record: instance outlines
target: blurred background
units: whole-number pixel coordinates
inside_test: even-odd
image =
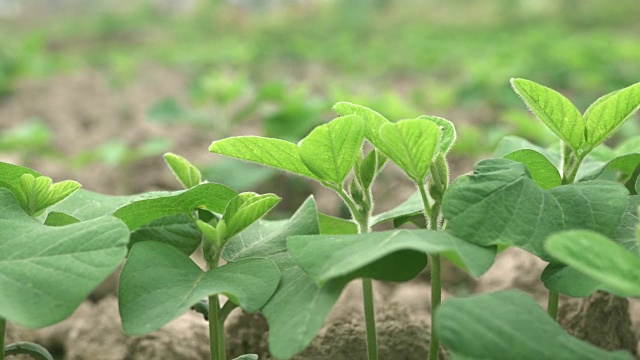
[[[109,0],[0,0],[0,160],[31,167],[57,180],[76,179],[87,189],[116,194],[176,188],[177,184],[162,163],[161,153],[172,151],[202,166],[208,180],[226,183],[237,189],[275,192],[287,198],[289,193],[309,194],[308,183],[265,169],[216,157],[207,152],[210,142],[227,136],[256,134],[298,141],[316,125],[334,118],[331,107],[336,101],[349,101],[370,107],[393,121],[425,114],[442,116],[456,123],[459,137],[451,159],[454,175],[470,171],[475,160],[490,153],[504,134],[517,134],[545,146],[554,141],[526,109],[509,86],[510,77],[523,77],[551,87],[569,97],[582,111],[599,96],[640,81],[640,21],[638,0],[297,0],[167,0],[122,2]],[[628,122],[614,142],[640,133],[637,117]],[[301,201],[293,195],[292,207]]]

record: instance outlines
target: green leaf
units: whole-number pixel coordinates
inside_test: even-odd
[[[513,245],[521,247],[546,260],[550,258],[543,248],[544,241],[552,233],[564,230],[577,229],[589,229],[608,235],[612,235],[627,205],[628,192],[621,184],[605,181],[590,181],[560,186],[547,190],[541,189],[530,177],[523,164],[505,159],[492,159],[479,162],[475,167],[472,175],[459,177],[451,185],[445,195],[442,209],[449,226],[458,237],[482,246],[497,245]]]
[[[80,222],[80,220],[70,215],[64,213],[52,211],[48,213],[45,221],[43,225],[52,226],[60,226],[69,225],[75,223]]]
[[[123,220],[132,231],[152,221],[169,215],[190,214],[197,208],[204,208],[216,213],[223,213],[229,201],[235,197],[237,193],[231,189],[221,184],[205,183],[186,190],[170,192],[164,192],[150,193],[146,194],[147,198],[143,198],[123,206],[113,213],[113,215]]]
[[[628,250],[640,256],[640,240],[637,235],[637,229],[640,223],[639,209],[640,205],[640,195],[633,195],[628,197],[627,205],[620,221],[611,238],[616,242],[624,247]]]
[[[258,355],[254,354],[246,354],[242,355],[233,359],[234,360],[257,360],[259,359]]]
[[[409,197],[409,198],[399,205],[391,210],[373,216],[371,221],[373,225],[386,221],[393,220],[400,218],[409,216],[413,216],[424,213],[424,205],[421,197],[419,192],[416,192]]]
[[[620,296],[627,297],[640,297],[640,258],[626,249],[600,234],[594,232],[574,230],[552,235],[545,244],[545,248],[554,258],[603,283],[611,291]]]
[[[74,181],[68,180],[63,181],[53,184],[51,178],[44,176],[35,177],[30,174],[23,174],[20,178],[20,186],[18,190],[15,194],[21,205],[28,214],[33,216],[50,206],[62,200],[80,188],[80,184]]]
[[[210,152],[238,159],[252,162],[275,168],[281,170],[291,172],[295,174],[308,177],[315,180],[320,180],[317,176],[307,168],[300,158],[299,147],[295,144],[283,140],[252,136],[243,136],[241,137],[232,137],[213,142],[209,149]]]
[[[190,188],[200,184],[202,179],[200,171],[193,165],[189,161],[182,157],[171,153],[166,153],[163,157],[167,163],[174,174],[181,183],[185,188]]]
[[[401,281],[411,280],[422,269],[408,262],[393,264],[393,261],[385,263],[385,257],[409,250],[418,254],[456,253],[463,262],[463,267],[475,276],[479,276],[489,268],[495,257],[495,248],[485,248],[474,245],[459,239],[447,232],[427,230],[394,230],[388,231],[353,235],[313,236],[295,236],[289,237],[287,242],[289,251],[292,257],[317,283],[322,284],[329,280],[345,276],[352,277],[350,274],[376,262],[376,267],[383,267],[379,270],[371,269],[376,271],[375,278],[380,280]]]
[[[139,197],[139,195],[118,196],[102,194],[82,189],[80,189],[63,200],[48,208],[47,211],[61,212],[74,217],[82,221],[94,219],[106,215],[112,215],[117,209]]]
[[[21,184],[20,180],[23,174],[29,174],[36,178],[42,176],[39,173],[28,168],[3,162],[0,162],[0,187],[8,188],[15,194],[19,193],[21,188]]]
[[[382,115],[366,107],[346,102],[339,102],[334,105],[332,109],[342,116],[345,116],[353,114],[357,115],[364,120],[365,128],[365,136],[369,141],[372,144],[377,148],[384,151],[382,139],[381,141],[379,130],[382,125],[389,123],[389,121]],[[380,164],[384,163],[386,159],[379,159]]]
[[[589,107],[585,113],[584,119],[586,123],[586,138],[587,142],[592,149],[601,143],[614,133],[627,119],[640,108],[640,82],[625,88],[614,92],[604,96]]]
[[[205,272],[198,267],[187,255],[168,245],[153,241],[145,241],[134,245],[120,275],[119,298],[119,307],[124,331],[131,335],[143,335],[157,330],[170,321],[176,318],[202,299],[210,295],[223,294],[248,312],[258,311],[272,295],[278,284],[280,277],[280,272],[273,262],[262,259],[249,259],[225,265]]]
[[[439,150],[442,154],[446,155],[450,150],[457,137],[457,136],[454,124],[450,121],[446,119],[440,117],[425,115],[423,115],[418,118],[421,119],[425,119],[430,121],[434,123],[439,126],[442,132],[442,137],[440,143]]]
[[[263,216],[279,203],[281,198],[273,194],[267,194],[259,195],[255,193],[242,193],[230,201],[222,218],[227,222],[226,238],[230,238],[237,234]]]
[[[282,273],[282,279],[277,291],[261,311],[269,322],[269,346],[271,354],[276,358],[289,358],[304,350],[315,337],[347,282],[343,279],[331,281],[321,288],[292,260],[286,248],[286,237],[294,235],[310,235],[319,233],[318,214],[313,198],[308,198],[289,220],[275,221],[258,221],[228,242],[223,253],[224,258],[231,262],[254,258],[264,258],[274,260]]]
[[[600,282],[591,278],[571,267],[559,263],[553,262],[546,266],[540,277],[547,289],[558,292],[565,295],[573,297],[587,297],[599,290],[607,291],[606,287]]]
[[[517,136],[509,135],[502,138],[498,143],[494,152],[491,157],[494,158],[499,158],[518,150],[527,149],[533,150],[541,154],[545,157],[557,168],[561,168],[561,161],[559,149],[549,149],[538,146],[523,138]]]
[[[356,167],[356,171],[355,173],[364,189],[364,191],[369,191],[373,181],[380,170],[381,170],[378,163],[378,159],[380,154],[375,148],[374,150],[369,152]]]
[[[136,243],[143,241],[155,241],[167,244],[173,246],[186,255],[191,255],[201,243],[201,233],[195,225],[192,219],[187,214],[179,214],[164,217],[154,220],[138,228],[131,233],[130,240],[128,247],[129,249]]]
[[[33,359],[38,360],[54,360],[54,359],[47,349],[37,344],[29,342],[17,342],[8,345],[4,348],[4,355],[8,357],[11,356],[26,355]],[[3,351],[1,348],[0,351]]]
[[[338,235],[355,234],[358,232],[357,225],[353,221],[339,218],[320,213],[318,215],[320,234],[325,235]]]
[[[637,194],[640,194],[640,176],[636,179],[635,186],[635,190]]]
[[[112,217],[104,217],[65,226],[55,227],[45,226],[37,222],[23,211],[10,191],[0,188],[0,280],[0,316],[27,327],[36,328],[53,324],[69,316],[86,298],[93,288],[100,284],[120,263],[125,255],[129,232],[122,222]]]
[[[361,118],[355,114],[337,118],[326,124],[317,127],[299,143],[299,152],[300,158],[307,168],[321,180],[341,184],[349,173],[361,151],[365,128]]]
[[[383,142],[384,150],[385,154],[401,168],[415,183],[419,184],[423,183],[438,148],[442,132],[437,124],[421,119],[413,119],[411,120],[404,120],[397,123],[392,123],[384,124],[380,129],[380,135]]]
[[[514,89],[521,97],[534,114],[555,134],[564,142],[571,146],[572,149],[577,152],[581,151],[585,143],[585,122],[580,113],[570,101],[559,93],[549,88],[528,80],[522,79],[511,79],[511,83]]]
[[[561,177],[555,166],[542,154],[534,150],[526,149],[517,150],[504,156],[507,159],[523,163],[529,172],[533,180],[543,189],[549,189],[561,185]]]
[[[613,360],[632,359],[631,355],[625,352],[609,352],[577,339],[567,333],[527,294],[517,291],[502,291],[497,293],[486,294],[465,298],[455,298],[444,302],[436,312],[435,327],[443,344],[451,353],[452,359],[477,360],[485,359],[500,360],[580,359],[591,360],[609,359]]]

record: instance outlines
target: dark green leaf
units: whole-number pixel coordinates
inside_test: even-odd
[[[167,244],[173,246],[188,256],[193,253],[201,243],[201,234],[190,217],[184,213],[177,215],[172,215],[154,220],[138,228],[132,232],[130,242],[128,247],[130,248],[136,243],[143,241],[155,241]]]

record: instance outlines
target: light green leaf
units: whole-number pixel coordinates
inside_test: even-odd
[[[325,214],[319,213],[318,216],[320,230],[320,234],[325,235],[337,235],[352,234],[356,234],[358,231],[356,223],[350,220],[343,219],[331,216]]]
[[[529,172],[533,180],[543,189],[549,189],[561,185],[561,177],[555,166],[542,154],[534,150],[526,149],[518,150],[504,156],[507,159],[523,163]]]
[[[167,244],[173,246],[186,255],[191,255],[201,243],[201,233],[194,224],[193,220],[187,214],[179,214],[164,217],[154,220],[138,228],[131,233],[130,240],[128,247],[129,249],[136,243],[143,241],[155,241]]]
[[[527,294],[517,291],[503,291],[464,298],[455,298],[444,302],[436,312],[435,327],[443,344],[451,353],[452,359],[477,360],[489,359],[494,360],[535,360],[546,359],[569,360],[577,359],[592,360],[610,359],[615,360],[631,360],[632,356],[624,351],[610,352],[574,338],[565,331]]]
[[[118,196],[102,194],[82,189],[80,189],[63,200],[48,208],[45,214],[50,211],[60,212],[74,217],[82,221],[94,219],[106,215],[112,215],[117,209],[139,197],[139,195]]]
[[[105,217],[65,226],[55,227],[45,226],[37,222],[23,211],[10,191],[0,188],[0,261],[0,317],[27,327],[36,328],[53,324],[69,316],[86,298],[93,288],[100,284],[120,263],[125,255],[129,232],[122,222],[112,217]]]
[[[611,237],[616,242],[628,250],[640,256],[640,240],[637,236],[637,229],[640,224],[639,210],[640,204],[640,195],[628,196],[628,201],[625,210],[619,223]]]
[[[397,123],[388,123],[380,127],[380,135],[383,143],[385,154],[401,168],[416,184],[423,184],[434,156],[438,148],[442,134],[439,126],[432,122],[422,119],[413,119],[411,120],[404,120]]]
[[[396,207],[388,211],[373,216],[371,221],[373,225],[380,223],[385,221],[392,220],[402,217],[412,216],[424,213],[424,206],[419,192],[415,192],[405,201]]]
[[[453,182],[445,195],[442,209],[449,226],[458,237],[482,246],[497,245],[513,245],[521,247],[546,260],[550,259],[543,249],[544,240],[554,232],[573,229],[589,229],[608,235],[612,235],[627,205],[628,192],[621,184],[605,181],[590,181],[560,186],[547,190],[541,189],[529,176],[524,164],[504,159],[491,159],[479,162],[475,167],[472,175],[460,177]]]
[[[556,259],[601,282],[611,291],[620,296],[627,297],[640,297],[640,259],[637,254],[631,252],[602,235],[591,231],[572,230],[552,235],[545,244],[545,249]]]
[[[446,119],[440,117],[425,115],[423,115],[418,118],[428,120],[434,123],[439,126],[442,131],[442,137],[440,143],[439,151],[443,154],[446,155],[449,151],[453,145],[457,137],[457,136],[454,124],[450,121]]]
[[[318,214],[315,203],[310,197],[289,220],[275,221],[258,221],[229,241],[226,246],[223,254],[224,258],[231,262],[254,258],[264,258],[274,260],[282,273],[282,279],[277,291],[261,311],[269,322],[269,346],[271,354],[276,358],[289,358],[304,350],[315,337],[347,282],[343,279],[328,282],[322,289],[291,259],[286,247],[286,237],[294,235],[310,235],[319,233]]]
[[[261,259],[249,259],[222,266],[205,272],[198,267],[187,255],[168,245],[153,241],[145,241],[134,245],[120,275],[119,298],[119,307],[124,331],[131,335],[141,335],[155,331],[188,310],[191,306],[208,296],[216,294],[223,294],[248,312],[258,311],[272,295],[278,284],[281,273],[272,261]]]
[[[570,101],[559,93],[549,88],[528,80],[522,79],[511,79],[511,83],[514,89],[521,97],[534,114],[555,134],[564,142],[571,146],[572,149],[577,152],[581,151],[585,143],[585,122],[580,113]]]
[[[345,116],[353,114],[357,115],[364,120],[365,128],[365,136],[369,141],[372,144],[377,148],[384,151],[383,144],[381,140],[379,130],[381,126],[389,122],[386,118],[377,112],[363,106],[345,102],[337,102],[332,109],[342,116]],[[386,159],[379,159],[380,164],[384,163]]]
[[[547,265],[541,275],[541,279],[547,289],[558,292],[565,295],[573,297],[587,297],[599,290],[606,291],[606,287],[600,282],[582,273],[571,267],[558,263],[554,262]]]
[[[80,188],[80,184],[74,181],[68,180],[63,181],[53,184],[51,178],[44,176],[35,177],[30,174],[23,174],[20,178],[20,186],[15,194],[24,210],[30,215],[35,215],[52,205],[62,200]]]
[[[317,176],[307,168],[300,158],[299,147],[295,144],[283,140],[252,136],[243,136],[241,137],[232,137],[213,142],[209,149],[210,152],[238,159],[252,162],[275,168],[281,170],[291,172],[295,174],[308,177],[315,180],[319,180]]]
[[[152,221],[169,215],[188,214],[192,213],[196,208],[204,208],[216,213],[223,213],[229,201],[237,195],[235,191],[221,184],[205,183],[186,190],[171,192],[148,193],[146,198],[140,199],[119,208],[113,215],[123,220],[132,231]]]
[[[380,271],[376,278],[381,280],[406,281],[418,274],[421,268],[413,268],[411,262],[393,264],[382,261],[385,257],[403,252],[415,252],[419,254],[457,253],[463,262],[463,266],[474,276],[479,276],[489,268],[495,257],[495,248],[486,248],[477,246],[459,239],[447,232],[427,230],[395,230],[354,235],[312,236],[295,236],[289,237],[287,242],[289,251],[294,260],[320,285],[329,280],[346,276],[376,262],[378,266],[387,266],[387,272]],[[402,279],[403,276],[409,276],[409,279]]]
[[[637,194],[640,194],[640,176],[636,179],[635,186],[635,190]]]
[[[185,188],[190,188],[200,184],[202,179],[200,171],[186,159],[178,155],[171,153],[166,153],[163,157],[167,163],[174,174],[181,183]]]
[[[533,150],[543,155],[557,168],[561,168],[561,161],[559,149],[549,149],[538,146],[523,138],[513,135],[509,135],[502,138],[498,143],[494,152],[491,157],[494,158],[499,158],[518,150],[527,149]]]
[[[15,194],[19,193],[21,188],[20,181],[21,177],[25,174],[29,174],[36,178],[41,176],[39,173],[28,168],[3,162],[0,162],[0,187],[8,188]]]
[[[365,191],[369,191],[373,181],[381,169],[378,165],[378,160],[380,153],[375,149],[369,152],[362,160],[359,164],[356,164],[356,171],[355,173],[363,187]]]
[[[43,225],[52,226],[60,226],[69,225],[75,223],[80,222],[80,220],[70,215],[64,213],[52,211],[48,213],[45,221]]]
[[[601,143],[614,133],[627,119],[640,108],[640,82],[626,88],[615,91],[597,100],[585,113],[584,120],[586,124],[586,138],[587,142],[592,149]]]
[[[300,157],[305,166],[321,180],[341,184],[349,173],[357,157],[361,152],[365,129],[361,118],[355,114],[337,118],[326,124],[317,127],[299,143],[299,151]]]
[[[259,195],[255,193],[244,193],[237,196],[229,202],[224,214],[223,218],[227,223],[226,237],[229,238],[237,234],[263,216],[279,203],[281,198],[273,194],[267,194]]]

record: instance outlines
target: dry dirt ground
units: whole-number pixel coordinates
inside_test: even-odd
[[[0,100],[0,127],[2,131],[31,118],[39,118],[54,131],[54,148],[67,158],[93,148],[109,139],[120,139],[132,147],[154,136],[168,137],[173,142],[173,151],[198,164],[207,164],[214,160],[206,149],[216,135],[213,127],[210,135],[190,126],[172,126],[146,121],[146,110],[158,100],[170,95],[185,102],[187,79],[182,73],[149,65],[136,81],[115,89],[102,73],[90,71],[60,75],[49,79],[23,81],[12,96]],[[40,342],[53,351],[59,359],[76,360],[208,359],[208,335],[206,322],[197,313],[188,313],[164,327],[160,332],[132,339],[122,333],[117,308],[115,274],[68,319],[54,326],[33,332],[10,325],[7,342],[28,340]],[[428,272],[405,284],[376,283],[375,290],[381,359],[425,359],[428,350],[430,326],[430,289]],[[136,161],[129,169],[113,168],[98,164],[79,169],[73,168],[63,161],[35,157],[23,164],[23,157],[15,153],[0,153],[0,160],[28,166],[56,180],[74,179],[90,190],[111,194],[177,189],[177,184],[159,156]],[[610,349],[625,349],[636,353],[637,336],[640,332],[640,302],[614,298],[601,292],[588,299],[561,299],[561,324],[577,336]],[[443,271],[444,297],[505,289],[518,289],[529,292],[544,308],[547,294],[538,278],[546,264],[526,252],[510,249],[499,255],[493,267],[479,279],[473,279],[446,263]],[[298,359],[366,359],[360,283],[356,281],[348,286],[320,334]],[[260,354],[262,359],[270,359],[266,343],[267,323],[258,315],[244,314],[236,310],[227,322],[228,353],[231,357],[250,352]],[[412,188],[404,182],[376,203],[383,209],[411,193]],[[457,162],[452,165],[454,175],[471,170],[471,163]],[[336,213],[336,201],[319,204],[322,211]],[[399,181],[400,175],[392,174],[382,181]],[[320,193],[317,198],[333,198],[328,194]],[[255,132],[255,122],[254,128],[237,130]]]

